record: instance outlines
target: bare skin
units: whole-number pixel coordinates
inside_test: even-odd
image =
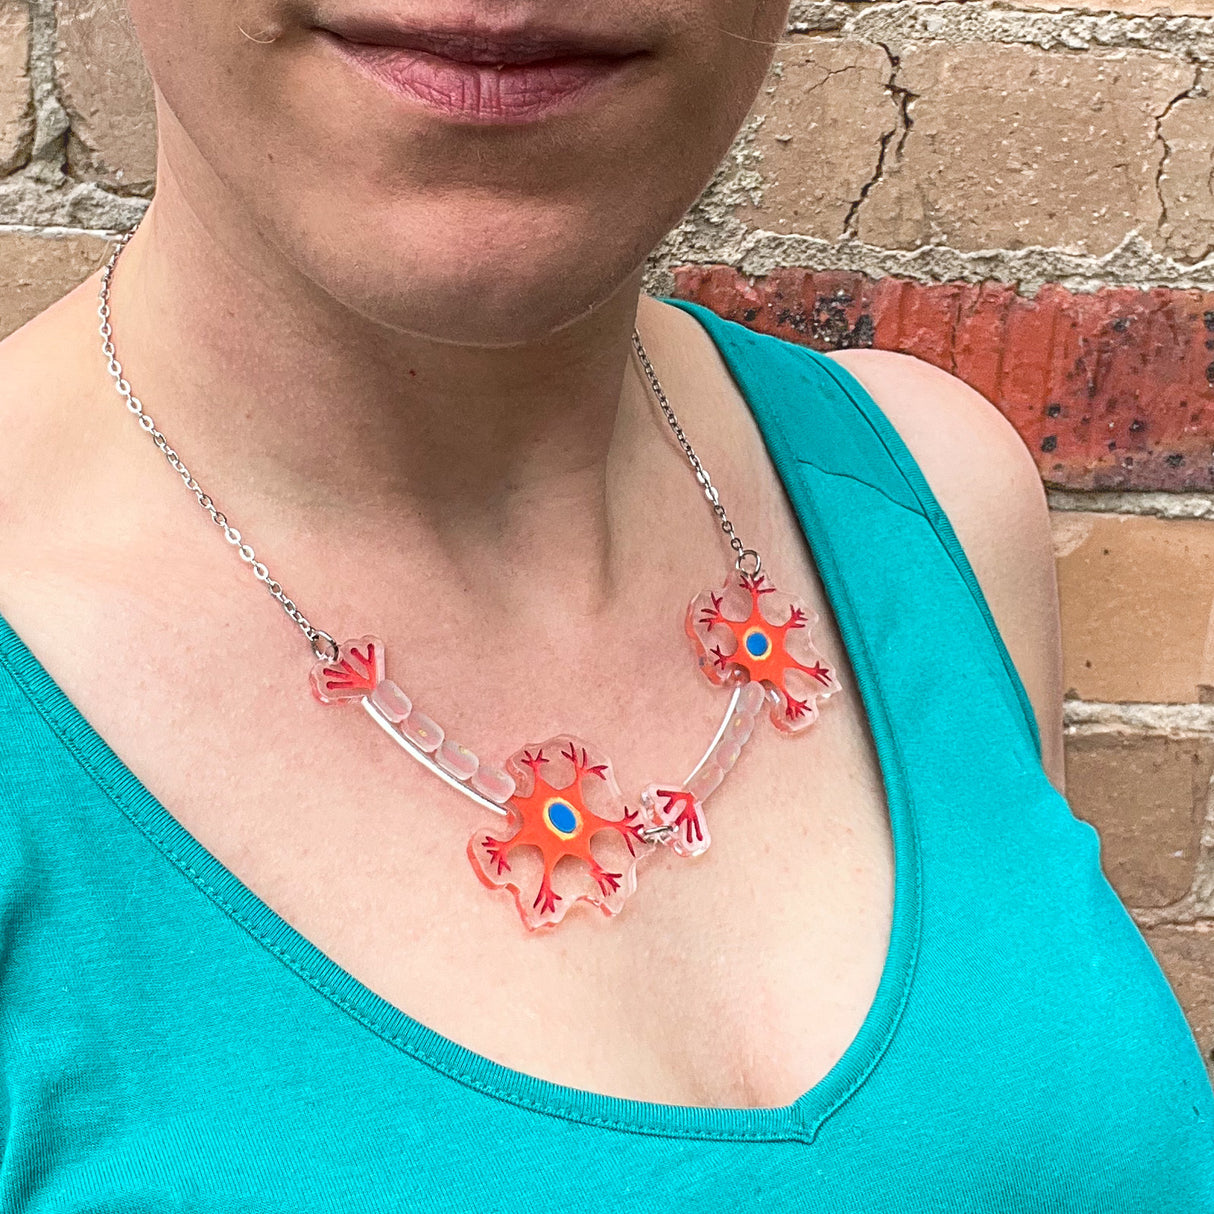
[[[626,789],[688,766],[716,725],[721,700],[691,663],[680,620],[688,598],[729,567],[724,540],[627,355],[633,319],[738,528],[779,580],[821,614],[816,639],[845,682],[815,727],[794,741],[764,733],[713,800],[714,847],[694,863],[658,856],[619,920],[573,914],[553,935],[526,936],[505,899],[488,895],[471,874],[463,848],[482,814],[387,746],[361,714],[322,707],[305,690],[310,651],[122,406],[106,373],[96,333],[96,274],[0,345],[0,611],[90,723],[175,818],[280,915],[363,984],[430,1027],[508,1066],[575,1087],[672,1104],[784,1105],[817,1083],[843,1054],[870,1008],[888,949],[894,870],[884,792],[862,705],[813,562],[753,423],[705,333],[685,314],[639,295],[638,260],[699,189],[761,80],[782,6],[720,0],[718,18],[755,36],[715,48],[679,34],[694,6],[668,5],[670,81],[707,78],[715,54],[728,77],[715,107],[666,105],[664,124],[652,124],[653,98],[620,102],[621,147],[647,168],[614,230],[601,223],[621,175],[586,173],[585,198],[544,194],[545,140],[536,138],[534,193],[519,199],[529,162],[516,148],[509,189],[459,192],[430,159],[414,194],[386,189],[380,163],[355,200],[333,192],[365,184],[351,161],[314,197],[291,173],[292,138],[322,156],[328,147],[297,112],[275,109],[277,162],[209,116],[213,91],[178,50],[205,45],[210,25],[174,42],[174,21],[207,22],[221,4],[131,3],[157,83],[161,146],[156,202],[122,259],[114,286],[115,340],[135,391],[187,463],[308,616],[339,638],[377,631],[415,701],[480,754],[497,757],[561,731],[576,731],[608,752]],[[958,530],[1038,710],[1051,777],[1061,781],[1058,635],[1045,504],[1030,457],[1005,421],[963,384],[899,355],[854,351],[840,358],[866,382],[906,438]],[[284,95],[350,129],[338,76],[316,83],[292,6],[266,0],[244,29],[284,31],[279,43],[224,49],[226,75],[271,91],[281,50]],[[351,216],[376,214],[400,193],[409,243],[375,222],[348,245]],[[401,129],[351,85],[373,151]],[[703,151],[703,165],[663,158],[659,138]],[[581,131],[569,146],[611,154],[602,132]],[[436,129],[420,124],[418,148],[432,155]],[[241,120],[266,100],[240,95]],[[489,143],[477,164],[493,180]]]
[[[576,914],[548,939],[524,938],[511,908],[476,884],[462,852],[478,811],[385,746],[361,716],[321,708],[304,691],[308,650],[127,414],[105,379],[93,338],[93,278],[0,347],[5,446],[1,479],[0,611],[121,759],[186,828],[292,925],[366,985],[426,1024],[497,1061],[555,1081],[622,1096],[682,1104],[785,1104],[817,1082],[843,1054],[871,1005],[888,946],[894,867],[879,769],[851,677],[810,732],[794,740],[762,734],[713,801],[714,847],[695,863],[653,860],[625,914],[611,924]],[[634,512],[634,579],[604,601],[553,608],[550,582],[533,591],[529,563],[489,601],[451,575],[425,577],[402,549],[400,520],[371,528],[364,512],[289,510],[276,517],[237,483],[221,499],[287,586],[336,636],[370,627],[384,635],[414,697],[483,754],[504,755],[521,743],[572,728],[605,746],[627,787],[687,764],[710,734],[718,699],[692,668],[678,621],[689,590],[716,579],[725,553],[696,487],[654,420],[637,418]],[[843,360],[869,382],[911,443],[959,531],[1038,711],[1052,775],[1060,781],[1060,696],[1046,523],[1032,471],[998,416],[949,378],[898,356],[851,352]],[[730,508],[784,585],[796,587],[823,617],[816,634],[823,651],[842,663],[843,649],[809,554],[751,421],[698,326],[665,305],[643,300],[650,349],[710,468],[727,469]],[[979,458],[1004,491],[976,490],[961,454]],[[174,440],[171,404],[144,402]]]

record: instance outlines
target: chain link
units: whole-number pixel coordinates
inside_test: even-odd
[[[99,330],[109,371],[128,408],[138,419],[139,424],[148,434],[215,524],[223,530],[226,540],[236,548],[241,559],[249,564],[254,575],[281,605],[286,613],[308,638],[314,655],[319,659],[336,660],[339,648],[331,635],[311,624],[291,599],[285,595],[279,582],[271,577],[265,564],[257,560],[253,549],[204,491],[149,415],[125,378],[113,344],[109,295],[111,277],[120,252],[137,229],[137,225],[122,235],[102,271],[98,312],[101,322]]]
[[[761,560],[757,551],[745,547],[737,535],[724,507],[721,503],[719,492],[712,483],[708,473],[685,434],[665,394],[636,329],[634,327],[632,342],[653,393],[675,437],[679,443],[736,556],[736,569],[757,576],[761,567]]]
[[[121,234],[111,255],[102,270],[98,312],[103,351],[109,372],[126,405],[215,524],[223,530],[226,540],[237,549],[238,554],[309,640],[314,655],[319,659],[336,660],[339,652],[337,643],[329,633],[312,625],[269,572],[265,564],[256,559],[254,550],[204,491],[132,391],[116,355],[110,318],[110,286],[115,265],[122,250],[138,228],[138,224]],[[736,557],[736,567],[741,571],[757,575],[761,566],[760,554],[743,546],[720,500],[719,493],[686,436],[664,392],[635,327],[632,342],[654,395],[705,494]]]

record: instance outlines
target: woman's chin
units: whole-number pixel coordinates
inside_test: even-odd
[[[469,261],[466,250],[455,256],[430,255],[418,257],[417,249],[394,263],[406,267],[398,274],[361,272],[356,279],[345,276],[326,282],[323,268],[318,273],[329,292],[354,311],[385,326],[438,342],[466,346],[505,347],[539,342],[581,320],[619,295],[621,288],[639,275],[638,254],[619,258],[614,265],[587,264],[585,258],[522,258],[517,247],[482,251],[474,263]],[[385,256],[381,266],[391,266],[395,259]]]

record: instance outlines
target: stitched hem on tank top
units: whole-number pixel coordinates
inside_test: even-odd
[[[653,1103],[572,1088],[505,1067],[439,1034],[381,998],[319,950],[260,899],[167,812],[92,728],[0,616],[0,659],[51,730],[88,775],[161,855],[248,935],[312,988],[374,1035],[429,1068],[485,1096],[552,1117],[620,1132],[683,1139],[812,1143],[819,1127],[858,1091],[886,1053],[902,1019],[916,973],[922,929],[922,864],[912,787],[855,605],[837,570],[827,529],[813,507],[785,434],[776,432],[784,451],[771,451],[790,497],[796,481],[807,538],[817,560],[859,684],[882,771],[888,819],[895,838],[894,905],[885,959],[877,991],[857,1032],[841,1056],[817,1084],[787,1105],[734,1108]],[[18,662],[7,660],[4,631],[12,638]],[[736,346],[720,347],[727,362],[738,355]],[[32,679],[24,679],[17,664],[27,659]],[[764,430],[772,413],[757,419]]]
[[[831,360],[818,356],[823,369],[856,406],[887,450],[923,507],[923,515],[932,527],[970,593],[983,619],[1016,697],[1035,756],[1039,762],[1042,756],[1042,743],[1030,698],[991,611],[988,601],[951,523],[915,460],[899,434],[865,390],[863,400],[857,400],[855,389],[863,387]],[[870,408],[877,410],[875,417],[870,415]]]

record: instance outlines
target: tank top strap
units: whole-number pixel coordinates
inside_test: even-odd
[[[877,658],[897,634],[905,651],[904,679],[914,682],[914,653],[965,652],[970,660],[959,665],[979,667],[992,678],[1008,710],[1006,721],[1018,744],[1028,744],[1030,761],[1040,763],[1041,743],[1032,705],[971,566],[948,519],[911,454],[892,424],[860,382],[833,359],[806,347],[727,321],[701,305],[668,297],[665,301],[692,314],[708,332],[753,414],[809,542],[837,616],[845,603]],[[895,673],[889,662],[877,662],[890,676]],[[958,690],[957,709],[966,697]],[[846,622],[839,618],[847,642]]]

